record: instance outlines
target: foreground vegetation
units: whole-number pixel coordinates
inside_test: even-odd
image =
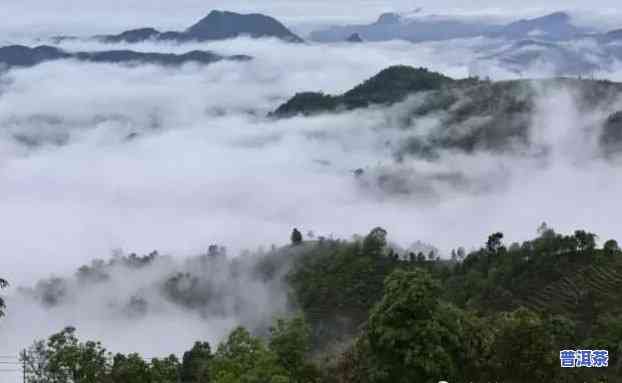
[[[616,241],[608,240],[598,247],[596,234],[579,230],[570,235],[562,235],[543,224],[534,240],[505,245],[502,233],[493,233],[481,248],[468,254],[461,248],[453,252],[451,259],[440,259],[433,252],[426,254],[393,249],[386,241],[387,232],[377,227],[365,237],[347,241],[321,238],[305,241],[299,231],[292,233],[292,245],[285,249],[274,249],[260,257],[255,270],[264,278],[281,274],[275,271],[284,266],[283,257],[288,257],[285,279],[298,313],[275,321],[265,334],[237,327],[213,350],[210,343],[199,341],[180,358],[173,355],[159,359],[146,360],[139,355],[110,355],[100,343],[78,340],[75,329],[68,328],[44,341],[36,341],[23,355],[29,382],[131,382],[142,383],[171,382],[296,382],[350,383],[436,382],[443,380],[454,382],[619,382],[622,371],[622,253]],[[602,349],[610,351],[609,368],[560,369],[559,351],[564,349]]]

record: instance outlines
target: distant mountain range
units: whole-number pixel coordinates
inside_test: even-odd
[[[436,18],[411,20],[394,13],[385,13],[380,16],[376,22],[369,24],[338,26],[333,26],[324,30],[315,31],[310,34],[310,40],[318,42],[340,42],[355,34],[359,35],[363,40],[373,42],[399,39],[414,42],[446,40],[456,38],[478,36],[495,31],[494,26],[477,23],[471,23],[462,21]]]
[[[498,65],[512,72],[520,74],[531,69],[554,76],[589,76],[599,70],[604,69],[613,62],[614,58],[622,57],[622,51],[595,46],[594,49],[577,49],[573,46],[560,42],[548,42],[529,39],[518,41],[477,58],[476,64],[484,64],[489,62],[493,65]]]
[[[310,34],[311,40],[318,42],[332,42],[405,40],[415,43],[482,37],[488,38],[477,49],[477,56],[469,60],[474,75],[489,76],[492,69],[501,68],[518,75],[533,73],[539,73],[551,76],[580,76],[589,77],[599,71],[609,71],[617,61],[622,60],[622,29],[614,30],[604,33],[598,33],[591,29],[575,25],[570,15],[564,12],[556,12],[540,17],[520,20],[506,24],[496,24],[480,21],[438,16],[423,16],[417,13],[413,16],[405,16],[394,13],[383,13],[374,23],[357,25],[334,26],[324,30],[315,31]]]
[[[591,77],[595,72],[611,70],[618,61],[622,60],[622,28],[605,33],[597,33],[590,29],[574,25],[570,14],[558,12],[539,17],[502,24],[440,16],[423,16],[417,11],[413,16],[390,13],[382,14],[374,23],[357,25],[337,26],[311,33],[311,39],[320,42],[364,43],[400,39],[413,42],[440,41],[462,38],[487,37],[475,50],[475,55],[465,59],[473,76],[494,76],[496,69],[501,68],[520,76],[536,73],[552,76],[576,76]],[[244,14],[215,10],[184,31],[161,31],[149,27],[130,30],[114,35],[100,35],[92,38],[107,43],[136,43],[146,41],[171,41],[179,43],[194,41],[212,41],[247,36],[254,38],[266,37],[277,38],[287,42],[300,43],[304,41],[273,17],[260,14]],[[0,62],[10,66],[12,62],[35,62],[58,58],[74,58],[82,60],[105,62],[124,62],[133,61],[166,64],[190,61],[209,62],[219,58],[208,52],[190,52],[184,55],[145,54],[131,51],[115,51],[96,53],[81,52],[72,54],[62,51],[53,51],[54,47],[43,46],[24,52],[4,52]],[[51,39],[53,45],[79,38],[70,36],[58,36]]]
[[[574,25],[569,14],[562,12],[557,12],[545,16],[529,19],[525,19],[502,25],[456,18],[440,16],[426,16],[404,17],[395,13],[386,13],[381,15],[376,22],[369,24],[338,26],[333,26],[327,29],[315,31],[310,34],[311,40],[319,42],[336,42],[343,41],[353,34],[357,34],[366,41],[383,41],[399,39],[413,42],[438,41],[460,38],[468,38],[481,36],[517,40],[536,38],[547,41],[564,41],[589,36],[600,38],[607,40],[618,39],[622,40],[622,30],[600,35],[596,33],[591,29]]]
[[[212,11],[205,17],[184,31],[172,31],[162,32],[152,28],[142,28],[130,30],[114,35],[94,36],[99,40],[111,43],[117,43],[121,42],[134,43],[150,40],[183,42],[192,41],[208,41],[228,39],[243,36],[258,38],[271,37],[294,43],[300,43],[305,41],[293,33],[277,20],[271,17],[261,14],[242,14],[226,11]]]
[[[190,62],[195,62],[203,64],[208,64],[224,60],[244,61],[252,58],[244,55],[228,56],[223,56],[207,51],[193,51],[182,54],[158,53],[139,52],[128,50],[118,50],[87,52],[69,52],[55,47],[47,46],[29,47],[18,45],[4,47],[0,47],[0,68],[25,67],[31,67],[47,61],[66,59],[73,59],[81,61],[100,63],[135,63],[165,65],[178,65]]]

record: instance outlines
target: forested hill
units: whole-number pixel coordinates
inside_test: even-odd
[[[365,107],[374,104],[391,104],[401,101],[410,94],[418,92],[438,90],[458,82],[439,73],[429,71],[424,68],[414,68],[406,66],[394,66],[386,69],[366,81],[343,94],[336,96],[313,92],[306,92],[297,94],[287,102],[276,109],[272,115],[282,117],[294,116],[298,114],[309,115],[317,113],[335,111],[342,109],[353,109]]]
[[[600,135],[600,144],[607,156],[618,152],[622,149],[622,128],[618,101],[622,95],[622,83],[587,79],[559,78],[532,80],[492,81],[470,78],[457,80],[425,69],[405,66],[394,66],[386,69],[359,85],[341,95],[307,92],[297,94],[276,109],[270,116],[281,118],[300,116],[311,116],[323,113],[336,113],[373,106],[384,108],[399,103],[399,108],[390,110],[392,124],[399,128],[413,133],[412,138],[401,144],[396,156],[410,155],[434,157],[440,149],[454,149],[470,152],[479,149],[497,151],[521,150],[532,145],[530,131],[536,113],[543,110],[540,106],[552,97],[561,94],[571,95],[573,104],[568,106],[574,114],[584,115],[598,111],[603,117],[596,116],[591,126],[584,127]],[[430,129],[430,121],[436,122]]]
[[[462,247],[452,252],[450,259],[440,259],[436,253],[414,253],[392,248],[382,227],[373,229],[367,236],[346,240],[324,239],[305,240],[297,230],[291,235],[292,245],[240,258],[227,258],[222,247],[212,246],[207,254],[188,260],[184,266],[156,253],[145,256],[119,256],[108,262],[100,261],[81,268],[74,278],[44,281],[21,293],[57,308],[67,304],[67,295],[84,293],[99,285],[113,290],[115,275],[153,275],[148,269],[168,270],[159,283],[150,282],[152,294],[145,290],[125,292],[127,305],[121,312],[135,319],[149,315],[156,296],[207,316],[220,315],[229,307],[245,311],[244,304],[250,305],[248,286],[254,286],[252,295],[257,295],[258,282],[281,287],[288,295],[291,319],[275,321],[272,326],[256,322],[235,330],[216,348],[200,341],[179,360],[174,356],[146,361],[136,354],[106,358],[107,352],[100,343],[80,343],[73,328],[66,329],[44,342],[36,343],[24,356],[31,376],[57,377],[71,370],[92,378],[91,382],[164,382],[167,378],[182,376],[182,382],[261,382],[392,383],[454,381],[489,382],[619,382],[622,370],[622,251],[615,240],[604,240],[598,247],[596,234],[581,230],[565,236],[542,224],[535,239],[521,243],[504,244],[502,232],[491,234],[480,249],[467,254]],[[609,368],[565,370],[559,367],[560,349],[609,349]],[[236,301],[233,305],[224,303],[231,297]],[[70,292],[72,285],[79,287],[79,291]],[[65,356],[80,354],[83,359]]]

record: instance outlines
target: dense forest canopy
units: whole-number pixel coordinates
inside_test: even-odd
[[[375,227],[368,235],[350,240],[319,238],[305,240],[299,230],[292,231],[291,245],[245,259],[258,279],[283,279],[290,293],[290,310],[286,317],[277,318],[264,329],[237,327],[219,345],[199,340],[182,357],[174,355],[151,359],[137,354],[112,354],[96,341],[81,341],[75,328],[69,327],[45,340],[36,341],[22,356],[30,382],[164,382],[168,381],[197,382],[437,382],[441,380],[483,382],[615,382],[622,371],[622,295],[622,252],[616,240],[598,241],[597,235],[581,229],[565,236],[542,223],[534,240],[505,245],[502,233],[492,233],[481,248],[467,254],[462,248],[452,251],[451,258],[443,259],[433,252],[417,254],[391,247],[384,229]],[[155,252],[145,256],[118,256],[109,262],[99,261],[81,268],[76,275],[84,287],[103,282],[119,264],[134,270],[152,267],[162,256]],[[201,293],[202,277],[170,271],[170,278],[162,285],[171,300],[189,308],[207,305],[206,301],[220,298]],[[610,358],[608,368],[567,370],[559,368],[560,349],[608,349]],[[199,258],[207,269],[227,260],[224,248],[215,246]],[[38,289],[51,289],[49,299],[59,292],[48,285],[39,285]],[[57,296],[47,304],[62,304],[62,299]],[[184,290],[178,290],[180,278],[184,279]]]

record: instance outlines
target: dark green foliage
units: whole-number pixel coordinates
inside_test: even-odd
[[[105,382],[108,377],[108,354],[99,342],[88,341],[83,343],[79,341],[75,334],[75,328],[68,327],[59,333],[52,335],[47,342],[39,341],[21,355],[21,359],[27,367],[26,372],[27,381],[33,383],[62,382],[73,382],[96,383]]]
[[[211,376],[211,381],[215,383],[235,383],[239,382],[258,383],[281,383],[290,382],[287,378],[287,372],[278,362],[278,356],[268,348],[262,339],[252,336],[246,329],[239,327],[233,331],[225,341],[220,344],[210,364]]]
[[[160,359],[161,358],[155,358],[151,360],[151,378],[152,383],[167,383],[178,382],[180,377],[179,375],[181,366],[179,361],[175,355],[170,355],[169,357]]]
[[[291,289],[291,303],[305,315],[276,321],[260,338],[242,327],[233,330],[213,354],[208,343],[198,342],[184,354],[181,363],[174,356],[149,362],[134,354],[111,357],[98,342],[79,342],[72,327],[32,345],[23,355],[30,383],[95,382],[162,383],[180,381],[186,383],[382,383],[455,381],[524,383],[529,382],[618,382],[622,372],[622,260],[616,240],[606,241],[601,249],[596,242],[596,235],[582,229],[565,236],[542,224],[535,239],[506,246],[501,232],[491,234],[479,249],[466,255],[462,248],[449,260],[413,253],[401,254],[388,246],[386,230],[375,227],[367,236],[349,241],[326,239],[304,241],[298,246],[287,246],[281,251],[274,249],[260,258],[252,269],[258,278],[268,280],[285,275],[284,263],[292,266],[286,279]],[[610,368],[561,370],[558,352],[563,349],[604,349],[610,351]],[[171,280],[182,278],[183,284],[192,287],[192,276],[174,274]],[[194,294],[202,295],[202,288],[191,289]],[[219,257],[204,257],[214,263]]]
[[[382,256],[383,251],[387,244],[386,237],[388,232],[382,228],[379,227],[374,229],[367,235],[363,241],[362,250],[363,254],[368,255],[374,257],[378,257]]]
[[[120,354],[114,356],[110,373],[110,380],[114,382],[150,383],[152,378],[149,364],[138,354],[131,354],[127,356]]]
[[[297,260],[288,278],[296,302],[303,311],[313,330],[313,343],[319,347],[335,340],[347,338],[355,334],[359,326],[366,321],[369,310],[382,296],[383,281],[399,263],[395,258],[383,255],[384,247],[386,243],[386,231],[380,228],[375,228],[364,239],[351,242],[325,241],[316,245]]]
[[[203,382],[209,382],[210,371],[209,366],[211,360],[213,356],[211,350],[211,348],[208,342],[196,342],[192,348],[192,349],[184,353],[181,366],[180,373],[181,383]]]
[[[339,105],[338,98],[318,92],[306,92],[302,93],[298,93],[285,103],[278,107],[278,109],[272,113],[273,116],[282,117],[291,117],[299,114],[306,115],[311,115],[317,113],[331,111],[335,111]]]
[[[458,361],[460,356],[462,331],[461,326],[461,312],[455,308],[439,301],[441,286],[429,273],[416,269],[412,271],[397,270],[386,280],[383,299],[375,307],[370,315],[368,334],[371,353],[375,356],[376,362],[374,368],[377,372],[376,382],[435,382],[455,379],[459,368]]]
[[[316,382],[320,375],[319,370],[307,358],[310,349],[309,338],[309,329],[303,317],[299,316],[289,320],[281,319],[277,320],[272,328],[267,342],[250,334],[246,329],[240,327],[231,332],[228,338],[220,344],[210,363],[210,382],[221,383],[236,383],[240,382],[257,383],[309,383]]]
[[[558,235],[552,230],[546,229],[535,240],[511,246],[509,250],[502,246],[491,236],[485,249],[470,253],[447,282],[453,291],[447,293],[455,303],[484,310],[513,310],[523,305],[534,308],[538,307],[538,300],[534,295],[540,294],[550,285],[576,274],[577,270],[588,268],[601,261],[602,250],[595,250],[595,235],[581,230],[570,236]],[[559,291],[568,292],[568,286],[558,286]],[[560,298],[557,303],[566,301]],[[552,308],[547,304],[547,310]]]
[[[340,101],[350,109],[364,107],[374,104],[391,104],[401,101],[408,95],[412,93],[425,91],[438,90],[444,86],[453,83],[454,80],[439,73],[435,72],[431,72],[424,68],[415,68],[407,66],[393,66],[386,69],[347,92],[340,97]]]
[[[100,343],[91,341],[82,342],[77,338],[74,328],[69,327],[58,333],[53,335],[46,341],[37,341],[27,350],[20,355],[25,367],[26,381],[30,383],[115,383],[119,382],[136,383],[172,383],[178,381],[179,362],[174,355],[161,359],[153,359],[150,363],[137,354],[124,355],[120,354],[112,355],[106,351]]]
[[[306,359],[311,350],[310,347],[310,328],[301,315],[290,320],[278,319],[275,324],[271,329],[270,333],[269,348],[276,354],[279,364],[284,368],[288,375],[291,382],[302,383],[306,381],[307,375],[309,370]]]
[[[340,108],[347,109],[354,109],[368,106],[374,104],[391,104],[401,101],[411,93],[441,89],[444,86],[454,82],[454,80],[439,73],[431,72],[424,68],[414,68],[407,66],[394,66],[386,69],[359,85],[340,96],[334,96],[311,92],[299,93],[278,108],[272,115],[278,117],[290,117],[298,114],[309,115],[318,113],[335,111]]]
[[[291,234],[290,238],[293,245],[298,245],[302,243],[303,239],[301,232],[298,229],[294,228]]]
[[[605,242],[603,246],[603,249],[607,255],[619,255],[620,251],[621,251],[619,245],[617,241],[612,239]]]
[[[560,346],[565,348],[566,344],[555,342],[553,333],[545,321],[536,314],[525,309],[520,309],[510,313],[502,314],[495,325],[497,332],[494,339],[491,366],[496,381],[510,382],[554,382],[560,373],[559,362],[559,356]]]
[[[616,244],[609,240],[601,250],[596,247],[594,234],[579,229],[571,235],[560,235],[543,224],[536,239],[507,247],[502,243],[503,233],[493,233],[481,249],[466,256],[457,253],[452,262],[425,259],[425,255],[403,256],[409,261],[398,261],[367,321],[363,322],[362,333],[334,364],[327,365],[331,382],[394,382],[407,381],[436,382],[443,379],[449,381],[498,382],[615,382],[622,366],[618,355],[622,350],[622,333],[613,322],[622,319],[622,298],[619,293],[622,288],[622,266]],[[581,348],[610,350],[612,367],[605,369],[587,369],[568,371],[559,369],[559,350]],[[318,264],[328,264],[343,256],[337,252],[318,260]],[[324,277],[329,273],[319,268],[315,271]],[[337,247],[343,250],[352,244],[340,243]],[[355,257],[350,262],[356,268]]]
[[[442,284],[429,272],[419,268],[410,271],[396,270],[386,279],[383,299],[372,310],[366,331],[368,347],[359,340],[357,347],[363,347],[367,354],[358,351],[359,364],[366,370],[371,382],[437,382],[441,380],[456,381],[476,381],[492,376],[490,361],[493,351],[494,332],[491,331],[490,321],[471,312],[462,309],[441,299]]]
[[[589,251],[593,251],[596,246],[596,240],[597,236],[595,234],[586,232],[583,230],[579,230],[574,232],[574,238],[576,239],[578,251],[582,251],[584,252]]]
[[[600,316],[594,324],[593,333],[591,337],[584,341],[585,348],[593,347],[599,349],[610,350],[610,364],[619,375],[622,374],[622,314],[619,312],[614,314],[610,313]]]
[[[90,341],[82,342],[76,337],[74,328],[68,328],[44,341],[37,341],[20,356],[26,368],[26,380],[31,383],[173,383],[177,382],[188,383],[315,383],[320,376],[318,368],[307,359],[310,350],[308,326],[302,315],[289,320],[281,319],[276,321],[267,340],[254,336],[242,327],[235,328],[212,355],[208,342],[196,342],[190,351],[184,352],[182,364],[174,355],[164,358],[153,358],[150,363],[138,354],[117,354],[113,356],[104,349],[100,343]]]

